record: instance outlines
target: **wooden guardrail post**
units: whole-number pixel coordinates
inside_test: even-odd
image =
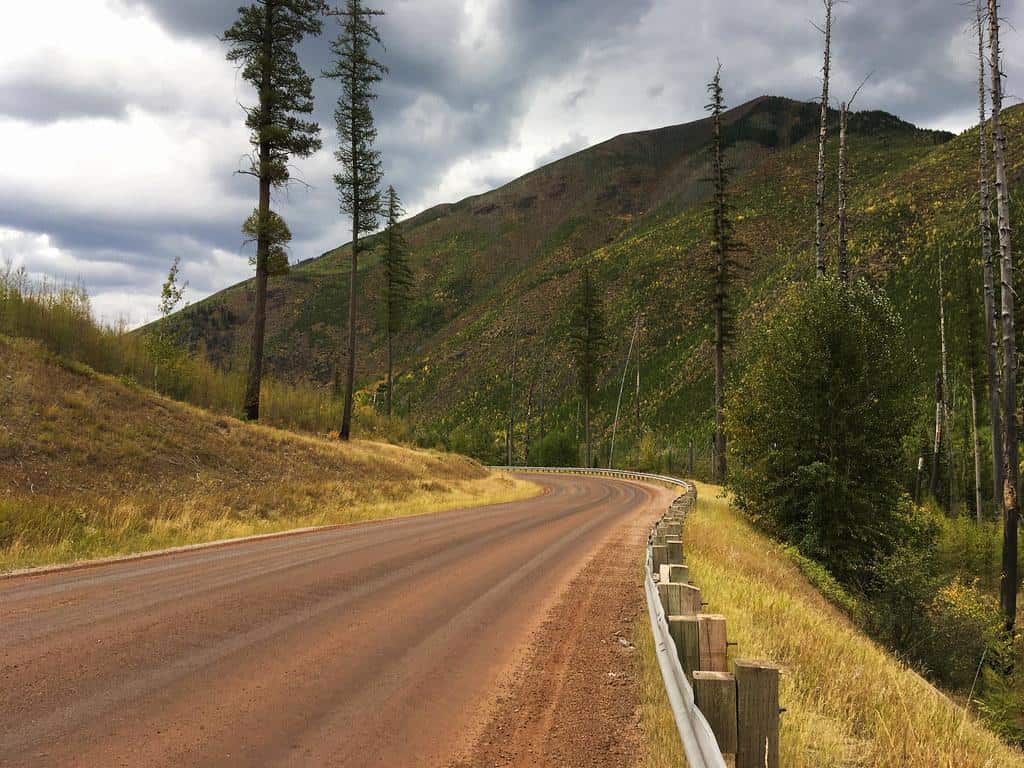
[[[660,569],[659,575],[661,582],[665,582],[681,584],[688,583],[689,577],[689,571],[687,566],[674,564],[663,564]]]
[[[665,581],[658,583],[657,587],[663,610],[667,616],[676,615],[681,615],[687,613],[683,608],[683,589],[685,585],[682,584]]]
[[[706,671],[723,673],[728,672],[728,647],[725,617],[717,614],[698,614],[700,669]]]
[[[737,751],[737,688],[734,676],[725,672],[695,671],[693,675],[693,686],[695,703],[707,720],[715,736],[720,749],[724,755],[735,755]]]
[[[771,664],[753,661],[736,661],[735,666],[735,676],[737,688],[737,724],[738,740],[736,768],[779,768],[779,668]]]
[[[680,613],[684,615],[695,615],[701,612],[702,599],[701,596],[701,589],[688,583],[681,585],[681,608]]]
[[[683,547],[681,538],[669,536],[666,541],[668,563],[673,564],[683,564]]]
[[[667,547],[663,544],[653,544],[651,548],[652,554],[652,570],[656,573],[660,572],[660,566],[667,563]]]
[[[691,681],[694,670],[698,669],[700,663],[699,658],[699,642],[697,616],[693,615],[669,615],[668,620],[670,633],[675,643],[678,657],[684,672]]]

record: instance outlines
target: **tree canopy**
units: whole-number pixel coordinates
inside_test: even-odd
[[[901,519],[899,510],[902,439],[909,427],[913,411],[913,363],[896,310],[882,292],[860,281],[848,285],[829,277],[791,288],[764,327],[751,336],[744,351],[742,374],[728,395],[726,417],[733,471],[730,484],[740,507],[776,535],[799,546],[804,553],[824,562],[839,578],[862,585],[875,563],[889,554],[900,539]]]

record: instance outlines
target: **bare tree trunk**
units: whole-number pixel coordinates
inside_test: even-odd
[[[636,382],[636,430],[638,442],[642,434],[641,395],[641,365],[642,361],[640,343],[642,331],[643,315],[639,315],[638,320],[637,349]]]
[[[715,321],[715,350],[714,357],[715,379],[715,405],[714,466],[715,478],[720,482],[724,482],[727,476],[726,443],[724,428],[724,348],[722,312],[717,310]]]
[[[1002,507],[1003,479],[1003,442],[1001,408],[1001,389],[999,363],[999,339],[996,306],[995,274],[992,243],[991,220],[991,205],[989,187],[989,160],[986,132],[985,59],[984,52],[984,19],[982,1],[978,0],[976,8],[978,29],[979,93],[979,224],[981,231],[984,291],[985,334],[989,416],[990,417],[993,466],[993,501],[995,512],[1000,514]]]
[[[950,403],[950,386],[948,372],[948,354],[946,341],[945,304],[943,272],[943,260],[941,252],[938,259],[938,292],[941,372],[941,394],[942,418],[946,435],[946,446],[948,473],[947,502],[947,512],[952,511],[954,500],[955,476],[955,467],[952,434],[953,427],[952,410]]]
[[[260,133],[259,146],[259,194],[256,257],[255,303],[253,322],[253,332],[244,405],[245,418],[253,422],[259,419],[265,336],[267,298],[269,241],[266,223],[270,215],[271,173],[271,159],[270,144],[265,133],[270,126],[264,126]],[[273,61],[273,4],[268,4],[266,8],[263,41],[263,54],[267,62]],[[264,115],[272,86],[272,68],[268,65],[264,67],[259,96]]]
[[[385,402],[385,413],[390,418],[392,414],[393,365],[393,350],[392,337],[390,329],[390,317],[388,320],[388,328],[386,329],[387,343],[386,347],[387,361],[386,395]]]
[[[353,408],[356,341],[356,312],[357,292],[356,283],[357,279],[359,235],[358,230],[358,212],[353,217],[353,236],[350,277],[346,374],[344,404],[342,422],[340,432],[340,439],[347,442],[350,438]]]
[[[833,0],[823,0],[826,13],[826,23],[823,31],[825,38],[822,90],[819,135],[819,145],[816,186],[815,254],[817,263],[817,275],[822,278],[826,273],[825,253],[823,244],[824,236],[825,176],[825,158],[828,130],[829,83],[831,60],[831,40]]]
[[[971,408],[971,435],[973,451],[976,516],[976,520],[979,524],[983,521],[981,483],[981,452],[979,436],[980,415],[977,405],[977,387],[974,367],[972,366],[970,372]]]
[[[586,454],[586,467],[590,469],[593,465],[592,458],[591,430],[590,417],[590,399],[588,394],[585,399],[584,408],[585,430]]]
[[[839,144],[838,177],[838,273],[841,281],[848,282],[849,278],[848,262],[847,221],[847,206],[846,189],[848,168],[847,147],[848,104],[844,101],[841,107]]]
[[[618,421],[620,413],[621,404],[625,383],[634,346],[636,342],[639,331],[640,319],[638,315],[628,349],[620,384],[620,388],[617,400],[610,447],[608,468],[612,469],[613,465],[615,442]]]
[[[511,467],[514,463],[514,418],[515,396],[516,375],[518,344],[518,324],[513,329],[513,339],[512,350],[510,390],[508,416],[508,422],[506,436],[507,466]]]
[[[996,179],[997,205],[1002,290],[1001,313],[1002,317],[1004,450],[1004,530],[1000,598],[1006,629],[1011,632],[1015,624],[1018,586],[1017,558],[1018,554],[1019,482],[1019,449],[1017,437],[1017,373],[1014,304],[1015,300],[1005,136],[1001,125],[1002,87],[1001,52],[999,38],[999,0],[988,0],[989,18],[989,48],[991,57],[992,125]]]
[[[936,376],[936,409],[934,439],[929,486],[929,493],[934,499],[937,495],[939,459],[941,446],[943,425],[943,400],[941,371],[937,371]]]
[[[524,466],[530,466],[531,425],[533,410],[535,380],[532,378],[528,392],[527,407],[524,430],[524,437],[523,441],[524,449]]]

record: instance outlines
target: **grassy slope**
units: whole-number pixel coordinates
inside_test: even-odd
[[[0,337],[0,474],[6,480],[0,493],[0,570],[185,544],[305,526],[383,518],[522,498],[534,492],[533,486],[489,473],[468,459],[367,442],[344,445],[244,423],[174,402],[47,354],[33,341]]]
[[[781,703],[787,710],[782,719],[782,764],[792,768],[832,768],[860,766],[882,768],[1024,768],[1024,754],[1007,747],[960,707],[859,632],[808,582],[777,546],[751,528],[719,495],[719,488],[701,485],[699,506],[686,525],[687,551],[692,580],[700,586],[713,611],[727,615],[730,639],[739,643],[733,656],[770,659],[783,666]],[[672,765],[671,721],[656,707],[658,691],[654,686],[658,666],[649,642],[639,640],[645,671],[643,727],[659,736],[646,764],[659,767]]]

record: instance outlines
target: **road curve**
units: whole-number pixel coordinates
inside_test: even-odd
[[[536,476],[546,494],[529,501],[382,522],[52,574],[0,581],[0,766],[418,766],[444,766],[473,741],[489,712],[498,680],[506,674],[558,594],[610,535],[644,515],[652,517],[664,492],[646,486],[601,478]]]

